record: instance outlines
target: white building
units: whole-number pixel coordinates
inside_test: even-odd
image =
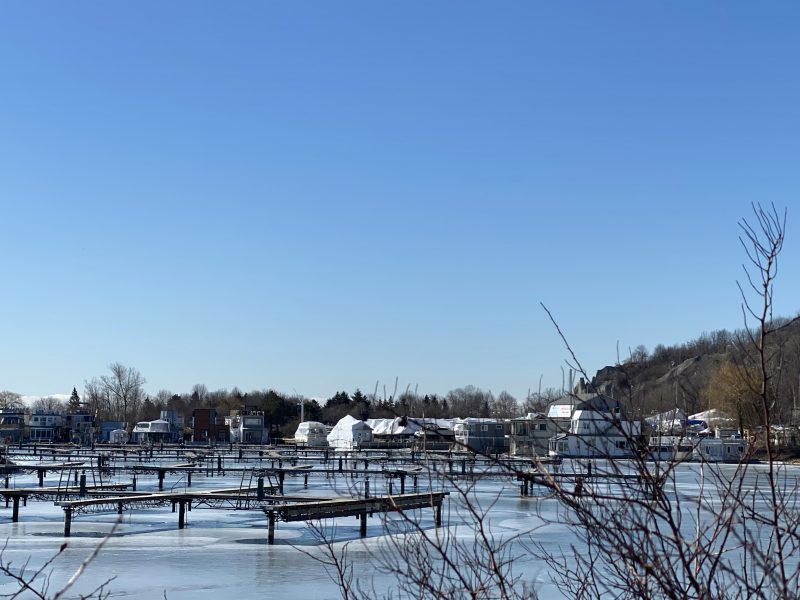
[[[617,458],[633,457],[637,451],[637,444],[641,435],[641,423],[627,420],[618,401],[603,394],[575,394],[578,400],[571,418],[569,432],[552,437],[549,442],[549,454],[554,457]]]

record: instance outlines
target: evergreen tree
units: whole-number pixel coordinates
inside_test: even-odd
[[[80,410],[81,406],[81,400],[75,387],[74,386],[71,395],[68,401],[68,408],[70,412],[76,412]]]

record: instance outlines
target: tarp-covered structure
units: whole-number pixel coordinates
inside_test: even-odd
[[[327,440],[330,447],[337,449],[352,449],[357,448],[360,444],[372,442],[373,437],[373,433],[372,429],[368,424],[349,415],[347,415],[341,418],[327,436]]]
[[[373,435],[375,439],[381,438],[387,440],[394,440],[409,439],[413,437],[419,438],[427,436],[439,439],[451,439],[454,434],[453,427],[455,419],[439,419],[427,417],[413,417],[403,416],[393,418],[369,419],[365,422],[373,429]]]
[[[645,420],[648,426],[655,432],[666,434],[677,434],[686,430],[688,418],[684,410],[676,408],[647,417]]]
[[[416,419],[405,417],[396,417],[394,418],[387,418],[369,419],[365,422],[372,428],[373,436],[376,437],[409,438],[422,428]]]

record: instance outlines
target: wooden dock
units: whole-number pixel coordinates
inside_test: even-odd
[[[0,495],[4,498],[7,508],[12,502],[12,522],[19,522],[19,509],[20,499],[26,507],[28,498],[47,499],[56,499],[67,498],[71,496],[82,496],[111,491],[117,492],[128,488],[127,484],[110,484],[86,486],[84,481],[84,485],[80,486],[21,488],[0,488]]]
[[[274,544],[275,519],[279,518],[285,522],[300,521],[356,516],[360,517],[360,537],[366,537],[366,516],[375,512],[391,512],[430,508],[434,510],[436,528],[442,525],[442,502],[449,492],[429,492],[427,493],[404,494],[392,496],[380,496],[372,498],[342,498],[297,502],[269,507],[264,510],[268,517],[268,544]]]
[[[268,516],[268,544],[274,544],[275,521],[280,519],[286,522],[357,516],[361,519],[360,531],[362,537],[366,536],[366,516],[376,512],[389,512],[431,508],[435,511],[435,523],[438,528],[442,522],[442,502],[449,492],[435,492],[380,496],[372,498],[330,498],[314,499],[268,494],[263,490],[230,488],[191,492],[159,492],[155,493],[131,492],[114,495],[99,494],[91,498],[56,502],[64,511],[64,537],[70,537],[73,518],[76,514],[88,512],[92,510],[122,514],[125,508],[161,506],[172,503],[173,512],[178,511],[178,529],[186,527],[186,512],[202,504],[209,506],[239,510],[261,509]]]

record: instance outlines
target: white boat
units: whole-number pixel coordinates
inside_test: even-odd
[[[325,425],[319,422],[310,421],[306,421],[300,423],[294,437],[294,443],[301,444],[311,447],[328,447],[328,442],[327,437],[329,430]]]
[[[648,443],[647,458],[654,461],[681,462],[691,460],[694,454],[695,446],[698,442],[700,438],[695,438],[677,435],[657,435],[651,437]]]
[[[723,462],[738,463],[744,458],[746,451],[746,442],[741,438],[733,437],[729,438],[707,437],[699,440],[694,449],[694,459],[703,462]]]
[[[169,422],[158,419],[153,421],[142,421],[137,423],[132,432],[133,441],[137,443],[146,443],[170,441],[171,434],[171,430]]]

